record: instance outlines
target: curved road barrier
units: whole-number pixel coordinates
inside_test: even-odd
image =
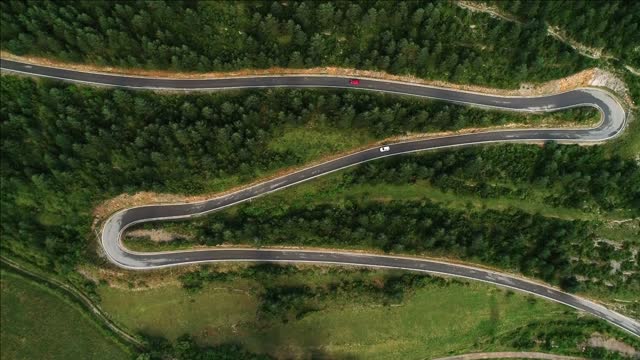
[[[596,143],[614,138],[624,130],[626,123],[625,111],[616,98],[606,91],[595,88],[583,88],[553,95],[529,97],[497,96],[414,84],[372,79],[361,79],[359,85],[350,85],[348,78],[333,76],[269,76],[205,79],[194,80],[140,77],[83,72],[28,64],[1,59],[1,70],[82,83],[139,89],[205,90],[276,87],[348,88],[416,96],[476,106],[523,112],[547,112],[579,106],[595,106],[601,113],[602,119],[595,127],[587,129],[520,129],[491,131],[426,139],[388,144],[389,150],[382,153],[378,147],[354,153],[297,171],[223,196],[199,202],[134,207],[117,212],[104,223],[101,235],[101,242],[108,259],[119,267],[136,270],[157,268],[195,263],[232,261],[318,263],[401,269],[460,277],[487,282],[540,296],[575,308],[601,318],[635,335],[640,336],[640,323],[595,303],[563,292],[551,287],[517,277],[477,268],[410,257],[375,255],[348,252],[263,249],[209,249],[145,253],[130,251],[123,246],[121,239],[126,229],[135,224],[153,221],[185,219],[202,215],[241,203],[260,196],[333,172],[365,162],[390,156],[427,150],[487,143],[556,141],[562,143]]]

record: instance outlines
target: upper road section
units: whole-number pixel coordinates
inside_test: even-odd
[[[521,129],[490,131],[470,134],[449,136],[389,144],[389,151],[381,152],[378,147],[354,153],[316,165],[219,197],[200,202],[142,206],[122,210],[111,216],[104,224],[101,235],[101,243],[108,258],[116,265],[130,269],[147,269],[204,262],[239,261],[301,262],[343,264],[387,268],[394,268],[456,276],[483,281],[523,291],[574,307],[606,320],[640,337],[640,323],[592,302],[549,287],[513,276],[465,266],[415,258],[326,251],[230,249],[212,249],[149,253],[139,253],[128,250],[122,244],[121,237],[126,229],[135,224],[152,221],[183,219],[199,216],[247,201],[253,198],[297,184],[322,175],[379,158],[426,150],[486,143],[554,141],[566,143],[591,143],[604,141],[619,135],[625,127],[625,111],[616,98],[606,91],[594,88],[585,88],[548,96],[526,97],[497,96],[414,84],[372,79],[361,79],[358,85],[351,85],[347,77],[325,76],[267,76],[192,80],[142,77],[92,73],[27,64],[1,59],[2,70],[81,83],[137,89],[208,90],[279,87],[348,88],[416,96],[469,105],[524,112],[547,112],[579,106],[591,106],[600,110],[602,117],[597,126],[587,129]]]
[[[338,88],[350,88],[423,97],[470,105],[517,111],[539,112],[556,110],[579,106],[593,106],[604,112],[603,120],[598,127],[592,129],[555,131],[551,130],[537,131],[509,131],[507,136],[491,136],[489,141],[496,140],[549,140],[583,142],[603,141],[615,136],[623,129],[625,118],[624,108],[607,92],[596,88],[581,89],[547,96],[525,97],[497,96],[401,82],[371,79],[362,79],[358,85],[350,85],[347,77],[331,76],[311,76],[305,75],[240,77],[205,79],[178,79],[143,77],[87,72],[28,64],[4,59],[0,59],[0,65],[2,69],[40,77],[44,77],[79,83],[136,89],[198,90],[214,90],[283,87]]]

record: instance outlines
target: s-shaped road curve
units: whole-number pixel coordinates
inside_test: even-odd
[[[86,72],[28,64],[2,59],[0,68],[5,71],[80,83],[137,89],[205,90],[282,87],[348,88],[416,96],[476,106],[523,112],[545,112],[580,106],[593,106],[601,112],[602,118],[598,125],[589,129],[522,129],[491,131],[388,144],[391,150],[382,154],[377,147],[355,153],[323,163],[222,196],[201,202],[176,204],[142,206],[121,210],[110,217],[104,224],[101,235],[102,246],[110,261],[123,268],[139,270],[206,262],[242,261],[323,263],[399,269],[449,275],[482,281],[537,295],[581,310],[601,318],[635,335],[640,337],[640,323],[595,303],[522,278],[466,266],[410,257],[374,255],[348,252],[262,249],[212,249],[146,253],[130,251],[122,245],[121,238],[126,229],[135,224],[153,221],[185,219],[210,213],[313,178],[365,162],[389,156],[433,149],[497,142],[526,142],[555,141],[563,143],[597,143],[616,137],[624,130],[626,118],[625,111],[616,98],[606,91],[595,88],[584,88],[553,95],[533,97],[517,97],[489,95],[414,84],[372,79],[361,79],[359,86],[349,86],[348,78],[335,76],[266,76],[206,79],[179,79],[138,77]]]

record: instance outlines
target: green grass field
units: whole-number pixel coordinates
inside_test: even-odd
[[[373,137],[365,131],[356,129],[352,132],[348,132],[330,127],[317,125],[312,127],[291,127],[283,129],[281,136],[276,136],[269,142],[269,148],[274,151],[281,152],[285,152],[289,151],[305,161],[313,161],[328,155],[332,155],[341,153],[375,141]]]
[[[1,273],[1,295],[2,301],[0,323],[1,359],[128,359],[132,356],[129,351],[109,336],[84,310],[61,295],[44,286],[3,269]]]
[[[199,292],[191,293],[175,285],[136,291],[103,286],[99,289],[103,307],[116,320],[134,331],[163,336],[172,340],[185,333],[193,334],[203,345],[238,341],[252,352],[264,352],[278,356],[287,355],[302,357],[311,354],[326,354],[338,358],[353,356],[370,359],[407,358],[425,358],[476,350],[504,349],[504,346],[490,343],[491,338],[525,325],[532,319],[575,319],[576,313],[569,308],[542,300],[533,300],[522,294],[512,293],[479,283],[452,283],[444,287],[432,285],[419,289],[402,303],[388,306],[355,299],[348,301],[333,301],[324,309],[287,322],[257,319],[259,300],[251,289],[251,279],[229,283],[211,283]],[[287,283],[299,283],[304,280],[295,274]],[[322,282],[327,278],[314,276],[305,281]]]

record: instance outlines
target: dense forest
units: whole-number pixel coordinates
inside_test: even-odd
[[[327,185],[319,185],[322,193],[335,194],[317,202],[302,201],[307,195],[278,195],[272,200],[267,198],[187,222],[144,225],[151,228],[167,228],[183,236],[177,240],[181,245],[235,243],[258,245],[294,245],[345,248],[356,247],[375,248],[393,252],[423,253],[452,256],[512,269],[561,285],[568,290],[576,291],[603,290],[640,291],[639,261],[633,255],[635,244],[627,241],[615,246],[597,237],[592,222],[553,218],[512,209],[496,210],[467,208],[455,209],[427,200],[387,201],[349,195],[350,188],[366,184],[392,184],[410,187],[417,182],[427,182],[442,191],[488,199],[513,199],[542,201],[550,207],[560,207],[601,214],[624,210],[630,218],[640,215],[640,165],[634,160],[607,154],[603,147],[562,146],[549,142],[544,147],[515,145],[505,145],[434,152],[402,157],[393,157],[365,164],[345,173]],[[620,269],[612,271],[611,262],[620,263]]]
[[[630,247],[617,250],[609,244],[598,242],[589,222],[551,218],[512,209],[502,210],[462,210],[449,208],[427,200],[381,202],[346,198],[335,203],[298,205],[284,203],[252,204],[240,205],[238,209],[215,213],[204,218],[184,223],[183,233],[188,233],[199,242],[207,245],[230,244],[250,244],[256,246],[291,245],[313,247],[351,248],[356,247],[372,248],[397,253],[426,253],[437,256],[453,256],[472,261],[514,270],[561,286],[567,290],[576,291],[602,287],[604,278],[613,287],[627,291],[640,291],[640,275]],[[634,270],[630,276],[611,275],[611,260],[623,262],[622,270]],[[578,282],[576,276],[581,276],[594,281]]]
[[[632,216],[640,216],[640,165],[634,160],[607,155],[605,148],[559,145],[549,142],[544,148],[509,145],[495,147],[491,146],[478,149],[468,148],[453,152],[439,153],[426,153],[419,156],[390,158],[355,168],[351,182],[356,183],[410,183],[422,179],[428,180],[437,187],[457,193],[472,193],[484,198],[512,196],[526,200],[535,189],[559,190],[549,191],[545,202],[552,206],[576,208],[589,212],[608,212],[617,209],[628,209]]]
[[[631,73],[628,71],[624,73],[624,80],[629,89],[630,95],[633,100],[636,104],[640,103],[640,76]]]
[[[606,54],[614,56],[634,67],[640,68],[640,2],[634,1],[612,0],[556,0],[552,1],[542,0],[517,0],[513,1],[492,1],[491,3],[512,14],[522,21],[543,21],[552,26],[556,26],[563,30],[569,37],[583,44],[604,50]]]
[[[359,92],[273,89],[273,90],[161,96],[148,92],[98,89],[8,76],[2,76],[1,88],[2,184],[2,248],[29,258],[43,266],[50,266],[52,262],[67,269],[83,256],[89,242],[91,211],[96,202],[122,193],[142,190],[179,193],[200,193],[221,190],[288,166],[303,164],[312,159],[301,155],[297,148],[272,146],[288,128],[307,129],[318,127],[324,131],[362,133],[365,139],[374,139],[411,131],[420,132],[483,126],[531,120],[531,116],[484,110],[419,99]],[[317,149],[333,154],[334,149],[321,142]],[[589,112],[569,112],[586,121]]]
[[[215,2],[207,1],[44,1],[40,2],[6,1],[0,4],[2,37],[0,47],[13,53],[47,56],[67,61],[153,69],[169,69],[195,71],[230,70],[247,68],[339,66],[381,70],[397,74],[414,74],[421,77],[502,87],[515,87],[523,81],[543,81],[569,75],[592,65],[592,60],[579,55],[568,46],[546,35],[544,22],[532,21],[522,24],[495,19],[486,14],[472,13],[448,1],[373,1],[369,2],[349,1],[332,2],[266,1]]]

